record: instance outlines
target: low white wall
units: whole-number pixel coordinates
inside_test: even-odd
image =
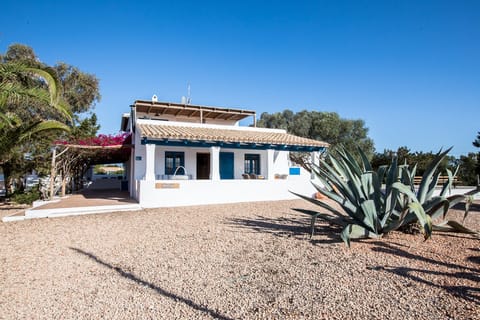
[[[201,180],[164,180],[150,181],[142,180],[138,181],[140,188],[139,196],[138,200],[141,206],[146,208],[153,207],[167,207],[197,205],[261,201],[289,200],[298,198],[288,191],[289,190],[310,196],[314,194],[315,190],[312,185],[299,177],[283,180],[223,180],[219,181]],[[173,188],[155,189],[155,183],[168,184],[178,184],[179,188]]]

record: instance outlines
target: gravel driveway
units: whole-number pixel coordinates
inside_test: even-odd
[[[480,319],[480,240],[470,236],[437,234],[425,243],[420,235],[394,233],[381,240],[355,241],[348,250],[338,237],[338,229],[318,221],[315,236],[311,242],[307,236],[309,220],[293,209],[319,209],[302,200],[159,209],[51,219],[42,219],[0,224],[0,318],[7,319],[331,319]],[[468,220],[469,226],[480,230],[480,206],[477,202]]]

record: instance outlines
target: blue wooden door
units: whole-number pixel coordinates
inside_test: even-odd
[[[234,179],[234,153],[232,152],[220,152],[220,178],[223,179]]]

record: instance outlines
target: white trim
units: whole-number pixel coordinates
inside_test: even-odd
[[[145,180],[155,180],[155,153],[156,145],[154,144],[146,144],[146,152],[145,173]]]
[[[266,175],[267,180],[273,180],[274,178],[274,158],[275,150],[271,149],[267,149],[267,163],[266,167],[267,171],[267,177]]]
[[[220,152],[220,147],[216,146],[212,146],[211,148],[210,146],[210,180],[215,181],[220,181],[220,162],[219,158]]]

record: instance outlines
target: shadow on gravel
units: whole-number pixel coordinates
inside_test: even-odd
[[[229,320],[234,320],[232,319],[220,314],[203,306],[199,305],[192,301],[165,290],[151,283],[141,279],[129,272],[127,272],[120,268],[107,263],[100,259],[96,256],[90,253],[77,248],[70,247],[68,248],[91,259],[97,263],[103,266],[113,270],[117,272],[121,276],[125,278],[133,281],[142,286],[148,287],[156,291],[157,293],[173,300],[181,302],[194,309],[205,313],[216,319]]]
[[[480,256],[470,256],[466,259],[469,261],[473,263],[480,264]],[[480,249],[478,248],[470,248],[469,250],[476,252],[480,252]]]
[[[420,276],[421,275],[434,275],[454,280],[445,282],[450,283],[463,280],[468,280],[476,283],[480,283],[480,269],[472,268],[466,266],[440,261],[414,254],[393,246],[387,243],[377,241],[371,243],[377,246],[372,248],[372,251],[400,256],[405,258],[412,259],[431,264],[433,269],[439,265],[451,269],[451,272],[431,270],[427,268],[422,269],[399,266],[382,266],[370,268],[373,270],[385,271],[391,273],[407,278],[414,281],[435,287],[444,289],[451,294],[472,302],[480,303],[480,287],[476,286],[452,285],[444,285],[433,282]]]
[[[480,212],[480,204],[477,200],[470,205],[469,211],[470,213],[475,212]],[[459,203],[452,208],[454,209],[464,211],[466,203],[465,202],[461,202]]]
[[[247,229],[262,233],[268,233],[278,237],[284,237],[289,238],[293,237],[297,239],[305,240],[305,236],[310,235],[310,219],[302,217],[297,219],[289,218],[272,218],[261,216],[257,216],[254,218],[236,218],[230,219],[231,224],[237,227]],[[325,224],[315,226],[315,234],[311,241],[313,244],[332,243],[340,243],[342,239],[337,235],[340,233],[341,229]]]

